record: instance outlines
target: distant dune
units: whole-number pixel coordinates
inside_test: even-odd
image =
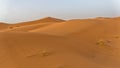
[[[61,22],[65,21],[65,20],[54,18],[50,17],[46,17],[38,20],[26,22],[23,22],[16,24],[13,25],[17,26],[15,25],[20,26],[30,25],[35,24],[44,23],[48,22],[46,23],[57,22]]]
[[[9,28],[1,31],[7,32],[5,31],[25,31],[23,32],[35,29],[46,26],[51,24],[56,23],[64,22],[66,20],[63,20],[55,18],[49,17],[44,18],[39,20],[26,22],[15,24],[13,24],[9,25]]]
[[[47,17],[42,19],[34,21],[25,22],[16,24],[5,24],[1,23],[0,26],[0,68],[120,68],[120,41],[120,22],[119,24],[120,18],[116,18],[102,18],[102,17],[91,19],[81,19],[67,20],[67,21],[55,18],[49,17]]]

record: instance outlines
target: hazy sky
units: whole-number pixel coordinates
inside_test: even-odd
[[[17,22],[26,21],[37,19],[44,17],[48,17],[49,16],[65,19],[82,18],[99,17],[109,17],[120,16],[120,0],[0,0],[0,21],[3,21],[11,23]]]

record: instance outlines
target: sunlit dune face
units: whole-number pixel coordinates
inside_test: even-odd
[[[0,0],[0,18],[1,20],[5,18],[5,16],[7,13],[7,9],[9,0]]]

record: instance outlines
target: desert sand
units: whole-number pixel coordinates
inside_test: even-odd
[[[0,31],[6,29],[8,29],[9,24],[8,24],[1,22],[0,23]]]
[[[0,68],[120,68],[120,45],[120,22],[119,24],[120,18],[116,18],[102,18],[102,17],[91,19],[79,19],[67,20],[63,20],[55,18],[49,17],[47,17],[42,19],[33,21],[17,23],[18,24],[9,24],[1,23],[0,26]]]

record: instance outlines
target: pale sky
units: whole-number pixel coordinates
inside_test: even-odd
[[[48,17],[48,16],[64,19],[77,19],[84,18],[101,17],[113,17],[120,16],[120,0],[0,0],[0,20],[1,22],[14,23],[25,21],[27,21],[39,19],[44,17]]]

